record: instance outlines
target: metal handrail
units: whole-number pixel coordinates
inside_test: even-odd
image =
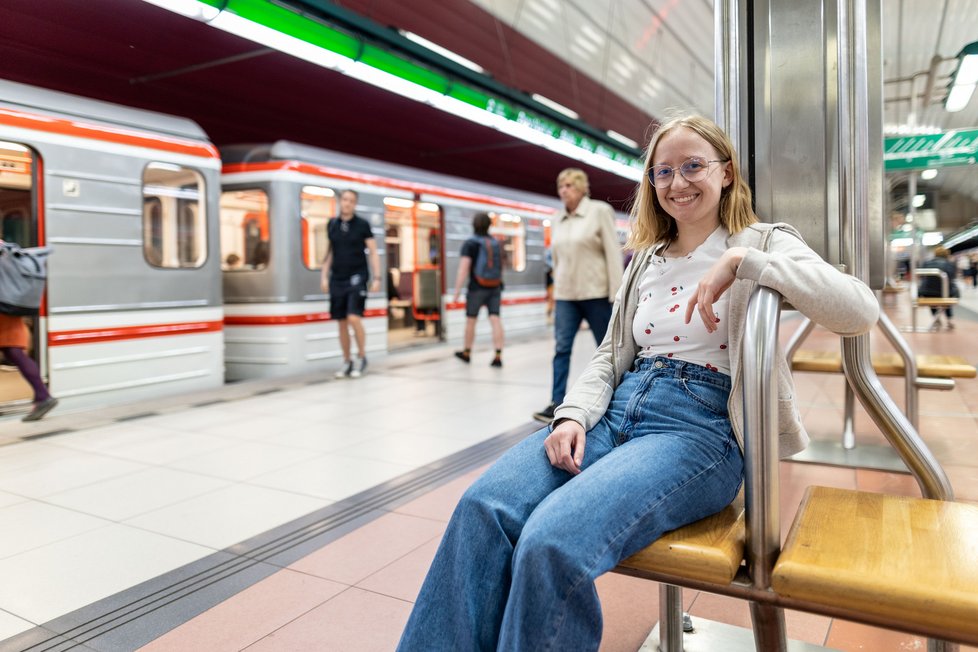
[[[757,286],[748,303],[743,344],[743,358],[741,366],[743,376],[746,545],[745,555],[754,589],[769,589],[774,565],[780,552],[781,532],[780,519],[779,445],[777,386],[776,382],[781,295],[770,288]],[[757,650],[785,650],[788,645],[782,609],[752,601],[750,605]]]

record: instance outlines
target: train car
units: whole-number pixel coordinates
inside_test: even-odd
[[[46,245],[52,247],[45,303],[33,324],[33,354],[63,407],[132,401],[220,386],[223,382],[223,320],[217,219],[221,162],[217,151],[197,124],[186,119],[129,108],[0,80],[0,227],[3,238],[23,246]],[[7,368],[0,376],[0,407],[27,403],[30,395],[15,373]]]
[[[280,140],[274,144],[222,147],[221,251],[224,268],[226,367],[228,379],[277,376],[335,367],[340,356],[337,328],[329,326],[328,298],[320,288],[321,262],[325,253],[327,221],[338,214],[338,195],[347,188],[359,193],[357,213],[372,224],[384,272],[381,291],[368,297],[364,322],[368,354],[381,353],[416,342],[439,338],[461,342],[465,303],[451,301],[461,245],[472,233],[471,220],[476,212],[487,211],[494,220],[490,233],[501,241],[505,252],[503,318],[508,334],[546,327],[544,250],[555,199]],[[481,319],[478,338],[488,337],[488,326]]]

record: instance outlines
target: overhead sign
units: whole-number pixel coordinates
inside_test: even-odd
[[[959,129],[943,133],[889,138],[884,140],[884,166],[886,171],[973,165],[978,163],[978,129]]]

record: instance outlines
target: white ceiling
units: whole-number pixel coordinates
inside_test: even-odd
[[[646,112],[658,117],[667,116],[672,108],[694,109],[710,116],[713,112],[713,0],[472,0],[486,10]],[[884,81],[927,71],[934,56],[953,57],[967,44],[978,39],[978,0],[881,0],[883,17]],[[947,113],[942,106],[946,77],[934,79],[934,101],[918,112],[916,123],[941,130],[978,127],[978,92],[965,110],[955,114]],[[978,201],[978,167],[943,168],[934,184],[946,190],[958,191]],[[884,102],[884,125],[907,124],[910,108],[909,103],[892,99]],[[895,98],[910,95],[909,83],[886,83],[885,98]],[[954,62],[939,64],[937,74],[946,76],[953,70]]]

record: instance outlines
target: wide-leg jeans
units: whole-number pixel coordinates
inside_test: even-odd
[[[602,629],[601,609],[593,580],[665,533],[719,511],[735,498],[743,477],[743,457],[730,426],[727,409],[730,386],[729,376],[693,364],[660,357],[640,360],[624,376],[603,418],[587,435],[582,472],[575,476],[550,465],[542,445],[549,432],[546,427],[510,449],[469,488],[457,505],[397,649],[404,651],[508,650],[541,652],[548,650],[598,650]]]

